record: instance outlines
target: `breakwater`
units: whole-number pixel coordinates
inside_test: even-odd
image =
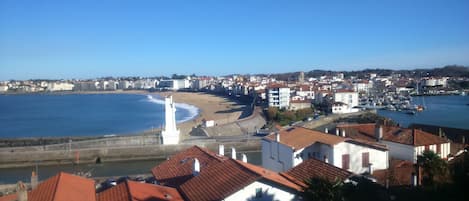
[[[223,144],[227,147],[234,147],[238,150],[243,151],[260,151],[260,143],[258,138],[245,139],[244,136],[236,137],[232,139],[220,141],[214,138],[200,138],[176,145],[162,145],[158,144],[158,137],[154,136],[125,136],[123,137],[117,137],[76,142],[53,145],[6,148],[0,148],[0,168],[4,168],[34,166],[38,161],[42,165],[49,165],[79,163],[92,163],[101,162],[141,160],[152,159],[165,159],[170,156],[193,145],[204,147],[213,150],[217,150],[219,144]]]

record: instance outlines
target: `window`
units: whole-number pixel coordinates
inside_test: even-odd
[[[425,151],[429,151],[429,145],[425,145]]]
[[[437,154],[441,154],[441,146],[443,145],[439,144],[436,144],[436,150]]]
[[[262,196],[262,188],[257,188],[255,189],[256,197],[257,198],[261,198]]]
[[[369,152],[365,152],[363,153],[362,154],[362,167],[368,167],[370,163],[369,160]]]
[[[349,168],[350,159],[350,155],[348,154],[343,154],[342,157],[342,169],[348,170],[350,167]]]

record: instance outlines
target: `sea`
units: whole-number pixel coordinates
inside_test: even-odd
[[[425,109],[421,112],[416,112],[415,115],[411,115],[404,112],[397,111],[379,110],[378,114],[382,116],[390,118],[403,127],[407,127],[414,123],[431,125],[463,129],[469,129],[469,96],[447,95],[449,96],[422,96],[412,97],[411,104],[420,105],[424,106]]]
[[[164,123],[164,102],[163,98],[157,95],[132,94],[25,94],[23,95],[0,95],[0,138],[43,137],[93,136],[134,134],[155,128],[160,128]],[[176,103],[176,120],[180,123],[194,118],[198,115],[199,109],[192,105],[184,103]]]

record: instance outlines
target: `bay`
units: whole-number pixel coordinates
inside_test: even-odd
[[[0,138],[39,137],[89,136],[107,135],[114,134],[129,134],[160,127],[164,124],[164,108],[163,101],[160,97],[148,95],[128,94],[68,94],[64,95],[52,94],[27,94],[23,95],[0,95]],[[178,103],[177,106],[176,118],[179,122],[191,119],[197,115],[197,108],[186,104]]]
[[[469,129],[469,96],[419,96],[412,98],[412,104],[422,105],[426,108],[423,112],[418,112],[414,115],[410,115],[403,112],[395,111],[379,110],[378,114],[392,119],[400,124],[401,126],[406,127],[413,123],[424,124],[464,129]]]

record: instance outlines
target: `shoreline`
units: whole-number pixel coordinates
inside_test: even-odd
[[[242,113],[242,108],[246,106],[246,105],[226,97],[208,93],[200,92],[189,92],[157,91],[153,92],[145,90],[120,90],[118,91],[96,91],[50,92],[24,93],[20,93],[0,94],[3,95],[70,95],[105,94],[120,94],[157,96],[158,100],[168,95],[172,95],[175,103],[197,108],[197,114],[177,123],[178,128],[181,130],[181,140],[185,139],[189,136],[189,132],[194,128],[202,124],[204,120],[215,120],[215,124],[224,124],[233,122],[239,119]],[[115,133],[107,133],[87,135],[59,136],[41,136],[21,137],[17,138],[13,137],[0,137],[0,140],[6,141],[7,140],[19,141],[24,140],[30,140],[49,139],[53,141],[59,139],[69,139],[92,138],[96,139],[117,136],[130,136],[155,134],[162,128],[150,128],[152,127],[133,132]],[[187,109],[183,107],[179,107],[191,113],[190,109]]]

